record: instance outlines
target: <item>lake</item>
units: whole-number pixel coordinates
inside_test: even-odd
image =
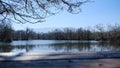
[[[90,41],[86,41],[72,40],[67,41],[69,40],[25,40],[23,41],[14,41],[10,43],[4,43],[0,42],[0,52],[15,52],[19,53],[30,52],[58,52],[56,53],[63,52],[92,52],[107,51],[118,51],[120,50],[120,46],[119,44],[115,44],[106,42]]]

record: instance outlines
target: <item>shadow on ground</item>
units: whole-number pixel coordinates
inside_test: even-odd
[[[30,58],[35,60],[21,60],[24,59],[29,59],[30,56],[32,56],[32,55],[26,55],[23,53],[16,53],[18,54],[10,55],[0,55],[0,68],[120,68],[120,58],[114,58],[110,57],[112,58],[108,58],[92,59],[83,59],[85,60],[80,59],[76,59],[72,58],[72,61],[69,57],[69,59],[56,59],[53,60],[51,59],[48,57],[54,56],[54,57],[54,59],[56,55],[56,57],[60,57],[61,58],[60,56],[64,54],[44,54],[44,56],[38,55],[40,56],[38,56],[34,54],[33,56],[35,56]],[[62,58],[63,58],[67,58],[68,56],[67,52],[65,56],[62,56]],[[71,54],[69,56],[73,55],[75,54]],[[41,60],[39,59],[45,59],[45,60]],[[48,58],[50,59],[47,59],[44,58]],[[97,55],[96,52],[95,55]],[[17,60],[18,59],[20,60]]]

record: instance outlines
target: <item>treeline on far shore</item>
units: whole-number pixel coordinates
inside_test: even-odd
[[[100,24],[95,26],[94,28],[76,28],[78,29],[72,28],[56,29],[50,32],[44,33],[35,32],[33,29],[30,29],[28,28],[24,30],[17,30],[17,31],[13,29],[11,23],[0,23],[0,41],[3,42],[10,42],[14,40],[30,40],[35,39],[50,40],[89,40],[87,41],[91,40],[110,41],[120,41],[120,25],[117,24],[113,25],[107,25],[107,27],[104,27],[104,25],[100,25]]]

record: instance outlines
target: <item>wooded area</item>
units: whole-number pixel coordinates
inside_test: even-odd
[[[17,30],[17,31],[12,28],[12,24],[10,23],[0,23],[0,41],[5,42],[11,42],[13,40],[30,40],[35,39],[50,40],[89,40],[87,41],[91,40],[106,41],[119,41],[120,39],[120,25],[108,25],[107,27],[103,27],[105,26],[98,24],[100,25],[97,25],[93,28],[76,28],[78,29],[72,28],[66,28],[56,29],[50,32],[44,33],[36,32],[32,29],[27,28],[26,30]]]

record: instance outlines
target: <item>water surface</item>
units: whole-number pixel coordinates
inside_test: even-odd
[[[14,41],[10,43],[4,43],[0,42],[0,52],[19,52],[17,53],[24,52],[92,52],[107,51],[116,51],[120,50],[120,45],[118,44],[114,44],[106,42],[91,41],[87,41],[71,40],[72,41],[64,40],[26,40],[22,41]]]

